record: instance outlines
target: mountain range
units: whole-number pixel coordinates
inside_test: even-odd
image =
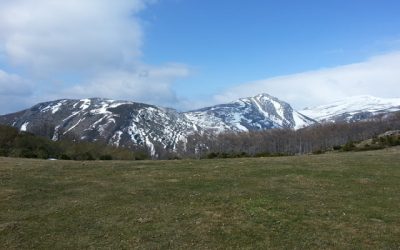
[[[146,146],[152,155],[156,155],[160,148],[174,151],[180,145],[185,145],[189,135],[202,135],[206,133],[240,132],[265,130],[275,128],[298,129],[318,123],[333,122],[351,122],[369,119],[374,116],[394,112],[400,110],[400,99],[385,99],[368,96],[359,96],[350,98],[330,104],[296,111],[287,103],[267,94],[260,94],[254,97],[242,98],[230,103],[217,105],[187,112],[179,112],[173,109],[135,102],[95,98],[77,100],[65,99],[41,103],[20,112],[0,116],[0,124],[10,125],[21,130],[47,136],[55,141],[67,137],[77,140],[92,141],[103,141],[110,145],[121,146],[133,146],[137,145]]]

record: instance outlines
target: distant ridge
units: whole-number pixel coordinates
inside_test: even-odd
[[[324,105],[306,109],[299,111],[301,113],[319,122],[351,122],[364,120],[375,116],[380,114],[384,114],[400,110],[400,98],[380,98],[367,95],[356,96],[347,98],[343,100]]]

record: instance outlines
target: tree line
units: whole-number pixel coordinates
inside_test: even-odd
[[[287,129],[275,129],[262,131],[233,133],[194,135],[189,137],[186,145],[181,145],[178,149],[177,154],[184,158],[188,157],[193,158],[215,158],[267,156],[293,155],[302,154],[321,153],[331,150],[346,150],[346,144],[357,142],[375,137],[387,131],[400,129],[400,112],[384,116],[376,117],[372,120],[348,123],[334,123],[318,124],[297,130]],[[389,145],[381,142],[380,146]]]
[[[32,133],[19,131],[18,129],[0,124],[0,156],[9,157],[34,158],[47,159],[51,158],[67,160],[138,160],[149,159],[150,157],[146,149],[141,147],[123,148],[119,148],[107,145],[101,142],[76,142],[69,139],[65,139],[58,141],[53,141],[45,137],[35,135]]]
[[[285,129],[275,129],[249,132],[212,134],[208,133],[190,135],[185,142],[179,142],[175,150],[156,145],[157,159],[206,158],[258,157],[269,156],[278,156],[308,154],[317,154],[332,150],[348,151],[361,149],[355,146],[355,142],[373,138],[371,144],[367,144],[363,149],[367,150],[383,148],[389,146],[400,145],[400,138],[391,136],[377,137],[383,133],[393,130],[400,130],[400,112],[364,121],[349,123],[336,123],[316,124],[299,130]],[[116,147],[108,145],[104,142],[85,142],[66,137],[59,141],[53,141],[48,139],[52,134],[46,133],[54,128],[44,126],[37,129],[36,133],[23,132],[8,126],[0,125],[0,156],[35,158],[47,159],[52,158],[68,160],[129,160],[154,159],[150,154],[150,150],[143,145],[131,145],[127,147]]]

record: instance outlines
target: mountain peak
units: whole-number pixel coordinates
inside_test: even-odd
[[[252,97],[242,98],[227,104],[221,104],[206,108],[184,113],[192,122],[215,132],[234,131],[247,131],[262,130],[274,128],[299,128],[314,123],[314,121],[300,114],[296,111],[287,103],[277,98],[265,93],[262,93]]]
[[[253,97],[263,98],[261,97],[265,98],[276,99],[279,99],[267,93],[261,93]]]
[[[254,99],[265,100],[276,100],[282,102],[282,101],[277,98],[266,93],[259,93],[261,94],[256,94],[258,95],[242,98],[241,98],[235,101],[246,100]]]

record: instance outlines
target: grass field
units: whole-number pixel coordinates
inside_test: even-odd
[[[191,249],[263,249],[267,248],[330,249],[400,249],[400,147],[385,150],[353,153],[336,153],[320,155],[272,158],[204,160],[117,162],[90,162],[50,161],[4,158],[0,158],[0,249],[80,249],[84,248]]]

